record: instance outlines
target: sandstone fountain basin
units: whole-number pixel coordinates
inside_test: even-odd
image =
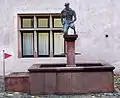
[[[89,93],[106,92],[114,92],[114,77],[113,73],[114,67],[108,63],[92,62],[88,62],[86,63],[81,63],[77,64],[73,67],[65,67],[68,65],[64,64],[35,64],[33,65],[28,69],[29,73],[30,93],[34,95],[41,94],[72,94]]]

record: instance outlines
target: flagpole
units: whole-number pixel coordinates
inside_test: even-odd
[[[4,86],[4,92],[6,90],[5,79],[5,51],[3,49],[3,74]]]

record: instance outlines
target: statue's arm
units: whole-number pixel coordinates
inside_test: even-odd
[[[74,12],[73,16],[74,16],[73,22],[75,22],[77,19],[75,11]]]
[[[64,24],[63,21],[63,10],[61,13],[61,20],[62,26]]]

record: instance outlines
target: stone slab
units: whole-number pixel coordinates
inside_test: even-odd
[[[30,88],[29,87],[29,73],[25,72],[15,72],[17,73],[12,73],[8,75],[5,77],[5,81],[6,91],[13,92],[24,92],[29,93]]]

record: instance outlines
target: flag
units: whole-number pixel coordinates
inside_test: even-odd
[[[7,53],[4,53],[4,59],[6,59],[10,57],[11,56],[13,56]]]

